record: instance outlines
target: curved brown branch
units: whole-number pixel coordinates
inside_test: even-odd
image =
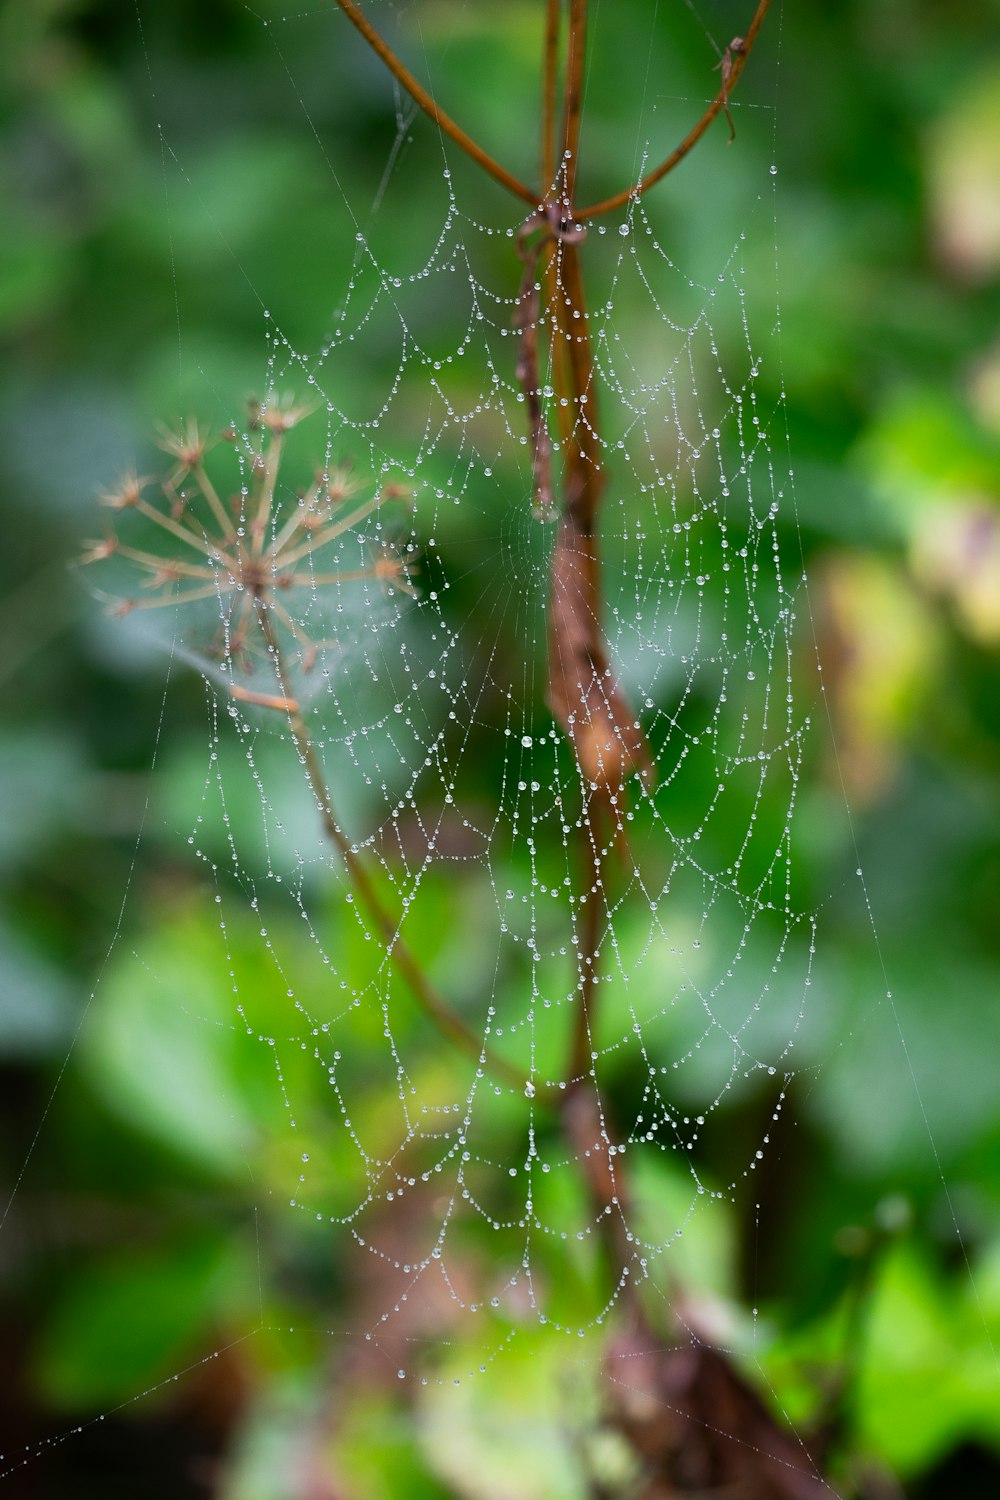
[[[615,210],[640,197],[677,166],[698,142],[718,115],[725,111],[761,28],[772,0],[759,0],[756,12],[743,40],[742,51],[731,56],[731,65],[715,98],[689,133],[660,165],[631,187],[585,208],[576,210],[576,217],[582,221],[602,216]]]
[[[473,140],[451,117],[441,110],[431,96],[396,56],[378,32],[368,21],[353,0],[335,0],[340,8],[415,102],[434,122],[437,126],[463,149],[476,163],[516,196],[535,206],[542,200],[537,191],[523,183],[509,172]]]

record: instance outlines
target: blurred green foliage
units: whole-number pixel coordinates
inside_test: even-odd
[[[265,306],[299,347],[320,346],[352,271],[358,222],[379,255],[401,244],[414,267],[432,246],[446,206],[434,133],[417,120],[373,209],[397,134],[393,87],[329,5],[294,13],[222,0],[116,8],[82,0],[41,0],[2,11],[0,305],[3,493],[0,822],[0,1066],[4,1083],[3,1345],[21,1373],[3,1420],[7,1494],[214,1493],[228,1500],[292,1500],[303,1495],[582,1496],[580,1445],[593,1439],[594,1383],[539,1337],[462,1389],[401,1398],[383,1372],[359,1364],[346,1384],[335,1330],[351,1298],[335,1238],[284,1207],[296,1171],[271,1058],[231,1023],[221,964],[232,964],[257,1033],[281,1028],[250,909],[232,912],[225,960],[203,874],[184,843],[206,758],[202,687],[176,667],[163,720],[164,658],[106,622],[67,568],[95,524],[91,497],[134,461],[144,469],[154,421],[190,413],[224,422],[266,373]],[[848,1494],[895,1474],[914,1497],[995,1494],[1000,1473],[1000,966],[996,918],[1000,877],[1000,63],[986,45],[998,4],[860,0],[835,7],[776,6],[740,91],[735,145],[718,129],[661,189],[658,225],[679,264],[694,264],[718,227],[748,219],[765,163],[779,165],[777,245],[783,369],[763,369],[763,391],[787,390],[798,513],[839,760],[821,723],[797,833],[802,879],[821,909],[825,966],[788,1111],[795,1124],[761,1166],[757,1213],[694,1217],[679,1260],[682,1277],[727,1308],[732,1342],[806,1427],[844,1380],[838,1474]],[[722,46],[748,19],[734,0],[664,7],[627,0],[600,18],[584,145],[593,196],[620,187],[635,163],[637,115],[669,146],[709,88],[707,28]],[[518,173],[533,176],[539,4],[417,0],[371,8],[457,116]],[[324,1174],[310,1180],[333,1214],[350,1202],[349,1171],[315,1070],[284,1048],[285,1080]],[[473,928],[478,894],[428,887],[416,912],[433,963],[460,977],[468,958],[453,934]],[[717,1115],[704,1147],[719,1181],[771,1104],[751,1093]],[[440,534],[460,610],[494,562],[459,511]],[[376,328],[350,398],[365,410],[391,377],[393,341]],[[496,222],[494,189],[451,159],[464,210]],[[773,313],[773,239],[751,247],[750,283]],[[664,1171],[649,1197],[673,1223],[690,1188]],[[485,249],[493,284],[518,285],[508,241]],[[384,1076],[376,1023],[358,1018],[374,1081]],[[584,1260],[565,1266],[567,1302],[590,1297]],[[428,294],[425,338],[455,311],[443,293]],[[861,862],[878,930],[877,952],[853,869]],[[590,1454],[592,1468],[622,1478],[623,1453]],[[374,1131],[385,1103],[376,1085],[360,1098]],[[308,824],[308,798],[291,790],[288,820]],[[275,935],[294,964],[303,938],[290,928]],[[248,817],[242,859],[263,868]],[[482,1352],[456,1346],[445,1363],[463,1369]],[[104,1414],[77,1437],[49,1449],[49,1438]],[[255,794],[233,782],[234,822]],[[208,858],[224,850],[223,830],[205,828]],[[800,691],[813,692],[804,642]]]

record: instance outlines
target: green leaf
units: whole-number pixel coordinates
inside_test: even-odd
[[[597,1423],[596,1369],[593,1353],[578,1360],[584,1349],[572,1335],[532,1328],[523,1329],[502,1344],[498,1333],[492,1342],[485,1327],[477,1339],[451,1345],[436,1375],[420,1392],[419,1413],[423,1446],[435,1470],[468,1500],[506,1500],[515,1494],[521,1500],[584,1500],[587,1490],[581,1462],[581,1443]]]
[[[276,1095],[272,1049],[248,1035],[237,1008],[239,1002],[274,1016],[273,976],[261,972],[261,965],[248,969],[245,991],[235,997],[230,977],[245,919],[235,921],[228,937],[235,940],[227,953],[226,936],[210,916],[173,908],[134,952],[120,951],[97,994],[83,1045],[83,1060],[95,1087],[118,1116],[208,1169],[228,1175],[240,1174],[258,1144]]]
[[[1000,1441],[1000,1370],[990,1349],[980,1317],[962,1311],[960,1297],[935,1278],[928,1263],[910,1247],[903,1246],[889,1260],[879,1280],[868,1319],[865,1354],[856,1399],[862,1440],[876,1449],[901,1476],[921,1472],[954,1447],[967,1440]]]
[[[207,1357],[226,1337],[226,1325],[240,1309],[249,1322],[257,1295],[255,1275],[241,1247],[226,1237],[214,1236],[191,1243],[169,1246],[138,1256],[125,1254],[77,1272],[49,1314],[36,1356],[36,1378],[47,1400],[66,1409],[101,1408],[138,1397],[191,1362]]]

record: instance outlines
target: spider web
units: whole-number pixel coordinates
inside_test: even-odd
[[[413,598],[313,584],[296,603],[300,632],[330,636],[318,663],[278,674],[266,660],[252,680],[308,702],[308,729],[340,828],[383,892],[395,929],[383,932],[321,831],[288,816],[288,784],[300,769],[293,734],[277,715],[212,695],[209,763],[191,844],[210,869],[233,988],[231,1023],[272,1054],[289,1139],[303,1142],[289,1207],[349,1238],[394,1290],[363,1335],[398,1353],[400,1377],[421,1376],[427,1330],[475,1327],[485,1355],[502,1348],[529,1321],[577,1339],[605,1321],[630,1276],[671,1294],[671,1252],[693,1220],[737,1195],[764,1155],[769,1135],[748,1142],[733,1176],[719,1182],[700,1165],[698,1141],[717,1113],[766,1078],[778,1119],[811,984],[816,922],[796,891],[792,831],[808,718],[796,708],[792,649],[802,570],[783,556],[777,520],[788,485],[782,403],[763,405],[757,376],[777,355],[773,305],[755,320],[747,287],[746,229],[722,247],[710,278],[688,276],[667,253],[644,201],[617,223],[592,225],[585,253],[600,290],[589,316],[608,490],[603,512],[607,641],[613,672],[640,716],[656,761],[655,785],[628,784],[619,798],[620,835],[613,835],[545,701],[550,529],[534,517],[525,399],[513,375],[518,307],[512,223],[485,224],[463,213],[446,165],[444,215],[427,258],[381,252],[362,231],[334,332],[316,353],[295,349],[271,313],[265,408],[289,391],[313,394],[326,421],[324,473],[345,453],[382,483],[403,481],[409,493]],[[589,957],[581,931],[581,846],[603,856],[590,1064],[602,1103],[601,1143],[645,1189],[627,1211],[612,1193],[597,1212],[581,1188],[581,1159],[557,1130],[552,1102],[582,1082],[566,1061]],[[228,933],[247,905],[261,918],[259,957],[286,998],[283,1030],[244,996]],[[464,1059],[421,1014],[397,960],[401,945],[423,958],[434,985],[481,1042],[479,1055]],[[304,1053],[322,1084],[328,1118],[317,1153],[294,1084],[282,1059]],[[624,1214],[633,1257],[626,1273],[601,1274],[601,1219]],[[382,541],[381,511],[342,538],[345,567]],[[371,346],[386,373],[375,397],[355,380]],[[256,827],[229,815],[248,777]],[[554,308],[542,298],[538,342],[551,350]],[[225,866],[207,852],[214,824],[230,851]],[[462,934],[455,954],[433,926],[443,920]],[[583,1269],[567,1298],[562,1259]],[[764,179],[760,200],[765,234],[773,182]],[[543,372],[543,402],[556,400]]]
[[[808,731],[796,634],[804,577],[780,524],[792,497],[783,395],[773,398],[780,334],[773,290],[761,293],[759,264],[774,265],[774,170],[764,171],[743,227],[725,227],[695,269],[668,252],[664,216],[652,199],[633,202],[619,221],[590,225],[584,249],[599,439],[608,483],[602,509],[604,633],[613,674],[642,723],[657,774],[622,788],[613,829],[546,704],[549,565],[555,530],[534,516],[527,409],[514,373],[519,315],[518,216],[486,222],[464,208],[444,152],[437,228],[420,254],[373,225],[357,229],[354,264],[328,338],[303,350],[283,329],[279,296],[269,299],[263,412],[301,396],[317,408],[296,434],[299,470],[278,480],[282,502],[294,511],[308,468],[356,473],[371,493],[405,487],[406,505],[378,506],[336,535],[322,575],[283,601],[297,640],[318,643],[280,668],[262,652],[243,681],[256,693],[301,703],[332,818],[393,919],[385,931],[327,837],[288,712],[232,697],[232,659],[208,656],[205,642],[231,639],[233,601],[227,588],[155,618],[177,651],[204,671],[210,734],[187,842],[205,874],[218,920],[216,1005],[182,990],[164,957],[161,999],[197,1031],[225,1030],[250,1057],[267,1059],[266,1154],[285,1163],[289,1208],[335,1246],[341,1284],[357,1288],[357,1315],[339,1331],[374,1347],[405,1381],[448,1384],[483,1370],[518,1341],[552,1337],[576,1360],[637,1282],[660,1301],[675,1338],[691,1315],[684,1244],[749,1193],[780,1116],[811,1010],[817,920],[797,877],[793,830]],[[567,1060],[588,964],[595,966],[588,1069],[600,1101],[598,1150],[623,1165],[630,1191],[593,1204],[581,1154],[559,1125],[559,1100],[582,1082]],[[707,1163],[701,1144],[737,1102],[765,1097],[769,1123],[737,1146],[724,1176]],[[421,1011],[398,955],[405,946],[479,1044],[466,1056]],[[560,455],[551,363],[556,316],[543,286],[538,321],[543,401]],[[246,497],[257,450],[244,418],[235,411],[237,489]],[[382,588],[370,564],[386,548],[406,560],[410,590]],[[601,1244],[605,1219],[621,1220],[631,1252],[627,1268],[609,1267]],[[600,889],[580,888],[587,847],[601,851]],[[581,907],[599,904],[597,949],[586,951]],[[376,205],[401,183],[387,171]],[[403,117],[392,163],[411,124]]]

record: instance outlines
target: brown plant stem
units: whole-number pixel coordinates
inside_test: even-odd
[[[565,201],[568,211],[572,208],[577,177],[586,47],[587,0],[569,0],[569,46],[566,67],[564,94],[563,140],[564,159],[562,163]]]
[[[579,256],[580,234],[558,236],[553,252],[555,329],[554,385],[572,420],[564,434],[563,507],[550,565],[548,702],[572,746],[591,811],[581,831],[583,897],[579,932],[577,1006],[570,1040],[566,1082],[569,1092],[561,1114],[563,1130],[577,1155],[611,1276],[622,1285],[621,1298],[634,1325],[646,1327],[632,1273],[637,1261],[627,1230],[627,1175],[614,1156],[593,1062],[601,915],[606,861],[601,826],[622,828],[616,802],[628,777],[636,771],[651,780],[654,767],[644,737],[613,676],[602,634],[598,517],[604,482],[592,354]],[[583,73],[582,32],[576,32],[578,79]],[[567,122],[573,108],[567,90]],[[582,28],[584,7],[575,13]]]
[[[612,1279],[621,1285],[620,1299],[632,1322],[646,1331],[648,1327],[639,1296],[641,1277],[632,1273],[638,1266],[638,1253],[628,1233],[629,1202],[626,1174],[612,1148],[605,1114],[595,1082],[588,1079],[569,1091],[562,1105],[561,1122],[564,1133],[578,1159],[593,1218],[597,1225],[604,1255]]]
[[[431,118],[441,131],[447,135],[481,167],[510,192],[532,205],[537,205],[541,200],[539,193],[516,178],[482,148],[438,106],[432,97],[409,71],[363,14],[354,0],[335,0],[340,8],[419,107]]]
[[[598,954],[600,915],[600,896],[603,878],[603,861],[595,830],[591,828],[589,834],[584,830],[586,854],[583,878],[585,885],[579,936],[578,991],[579,1004],[576,1011],[567,1072],[567,1085],[574,1089],[593,1073],[593,1027],[594,993],[599,962]]]
[[[432,984],[402,936],[397,923],[384,904],[364,861],[346,838],[335,817],[330,791],[320,762],[297,701],[285,695],[272,704],[287,711],[289,727],[307,779],[317,803],[324,831],[344,862],[352,885],[379,933],[386,950],[422,1010],[442,1035],[499,1079],[523,1092],[525,1081],[524,1073],[490,1051],[462,1018],[449,1005]],[[282,694],[287,682],[282,651],[270,620],[267,602],[258,598],[255,607]],[[264,694],[249,700],[264,703]]]
[[[604,807],[619,828],[618,800],[629,777],[638,772],[648,785],[654,780],[654,764],[638,721],[614,677],[602,632],[598,514],[604,482],[593,367],[577,242],[566,238],[558,247],[556,346],[564,352],[565,366],[554,360],[557,393],[572,411],[572,426],[564,454],[564,503],[550,565],[550,599],[548,621],[549,707],[569,740],[593,804]]]
[[[547,0],[547,6],[544,48],[541,119],[540,161],[542,182],[546,196],[551,191],[555,175],[555,121],[558,57],[562,0]]]
[[[681,162],[702,137],[718,114],[727,109],[729,100],[746,64],[772,0],[759,0],[755,14],[743,38],[742,51],[732,54],[730,67],[716,96],[693,128],[662,163],[631,187],[577,211],[580,220],[589,220],[610,213],[643,195]]]
[[[579,532],[589,535],[594,531],[604,479],[600,452],[596,390],[593,375],[593,359],[577,240],[564,239],[559,260],[559,291],[563,294],[557,297],[560,341],[568,358],[568,390],[573,416],[573,423],[567,460],[566,509],[573,512]]]

